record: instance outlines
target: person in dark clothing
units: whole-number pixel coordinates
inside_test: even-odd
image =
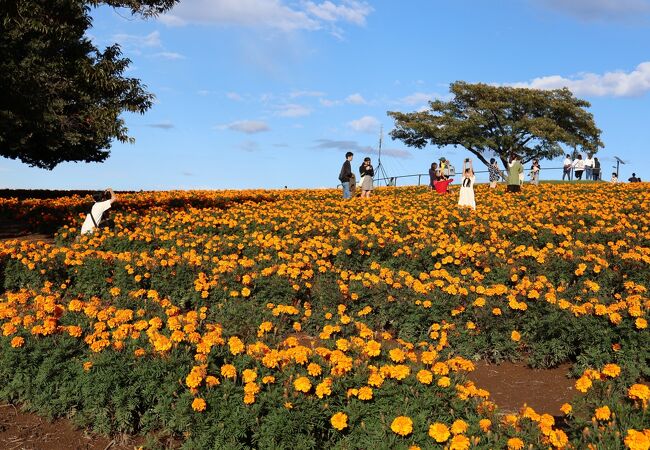
[[[350,185],[350,181],[353,175],[351,167],[351,162],[353,158],[353,152],[346,152],[346,159],[342,166],[339,176],[339,180],[343,187],[343,198],[347,199],[351,198]]]
[[[438,166],[435,162],[431,164],[429,171],[430,182],[429,185],[430,190],[435,188],[434,184],[437,179],[437,174],[436,174]]]
[[[597,181],[601,179],[601,170],[600,163],[597,157],[594,157],[594,165],[592,173],[593,179],[595,181]]]
[[[369,197],[373,189],[373,185],[374,169],[371,163],[371,159],[369,157],[365,157],[363,162],[359,169],[361,180],[361,197]]]
[[[630,182],[641,182],[641,180],[638,176],[637,178],[635,173],[632,173],[632,177],[631,177],[627,180]]]

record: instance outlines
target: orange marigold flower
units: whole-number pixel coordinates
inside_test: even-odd
[[[609,407],[606,405],[604,406],[596,409],[594,417],[598,420],[609,420],[611,416],[611,412]]]
[[[575,385],[576,389],[580,391],[581,392],[586,393],[592,385],[592,381],[587,377],[586,376],[582,376],[576,381]]]
[[[391,430],[395,433],[402,436],[406,436],[413,432],[413,424],[412,419],[406,416],[397,416],[391,424]]]
[[[238,337],[234,336],[230,338],[229,337],[228,343],[230,351],[233,355],[236,355],[244,352],[245,348],[245,347],[243,343]]]
[[[336,412],[331,418],[330,421],[332,426],[336,429],[340,431],[348,427],[348,422],[347,424],[348,416],[344,413],[340,412]]]
[[[21,337],[17,336],[17,337],[12,338],[11,342],[11,346],[14,348],[18,348],[23,346],[25,341],[23,337]]]
[[[468,437],[460,434],[455,436],[450,440],[449,450],[466,450],[470,448],[471,443]]]
[[[566,403],[565,403],[561,406],[560,410],[566,415],[570,414],[572,411],[572,407],[570,404]]]
[[[641,384],[633,384],[628,390],[628,396],[630,399],[639,400],[646,402],[650,399],[650,389],[647,385]]]
[[[466,432],[468,428],[468,424],[464,421],[460,419],[458,419],[452,424],[451,429],[450,428],[452,434],[462,434]]]
[[[84,371],[88,371],[93,367],[93,363],[89,361],[83,363],[83,369]]]
[[[297,391],[305,393],[309,392],[312,386],[310,381],[307,377],[301,376],[303,377],[298,377],[294,382],[294,387]]]
[[[492,425],[492,424],[491,420],[487,419],[484,418],[479,421],[479,426],[483,432],[486,432],[490,430]]]
[[[620,373],[621,369],[618,365],[614,364],[606,364],[602,370],[603,374],[613,378],[617,377]]]
[[[522,450],[524,447],[524,442],[519,438],[513,437],[515,438],[509,438],[507,442],[508,450]]]
[[[642,432],[632,429],[628,429],[627,434],[624,441],[625,445],[631,450],[648,450],[650,447],[650,433]]]
[[[638,329],[646,329],[647,327],[647,320],[643,318],[640,317],[635,320],[635,325],[637,328]]]
[[[242,373],[242,378],[244,383],[249,383],[255,381],[257,377],[257,373],[255,370],[249,369],[245,369]]]
[[[440,387],[449,387],[451,383],[450,377],[444,376],[438,380],[437,385]]]
[[[206,408],[206,402],[204,399],[200,398],[195,398],[192,403],[192,408],[194,411],[201,412],[205,410]]]
[[[231,364],[224,364],[226,365],[222,365],[220,371],[222,376],[226,378],[232,378],[234,379],[236,377],[237,373],[235,366]]]
[[[367,386],[363,386],[365,387],[361,387],[358,391],[357,396],[360,400],[371,400],[373,397],[373,389]]]
[[[437,422],[429,426],[428,434],[432,438],[437,442],[442,443],[447,441],[450,436],[450,432],[448,427],[444,424]]]
[[[389,351],[389,353],[390,359],[395,362],[400,363],[404,361],[406,356],[404,352],[404,351],[399,348],[395,348]]]
[[[310,363],[307,368],[307,370],[310,375],[315,377],[320,375],[322,373],[322,369],[321,366],[315,363]]]
[[[514,342],[519,342],[521,338],[521,336],[519,332],[515,330],[514,329],[511,333],[511,340],[516,341]]]
[[[416,378],[423,384],[430,385],[433,379],[433,373],[429,371],[424,369],[422,370],[421,370],[417,373]]]

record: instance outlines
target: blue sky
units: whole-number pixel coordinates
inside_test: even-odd
[[[447,97],[449,83],[459,80],[544,88],[569,87],[577,96],[588,100],[606,146],[598,154],[608,180],[615,155],[629,162],[620,169],[624,180],[634,171],[644,179],[650,179],[650,125],[650,0],[452,0],[368,1],[338,0],[182,0],[168,15],[148,20],[130,17],[126,11],[103,7],[95,10],[91,38],[101,47],[118,42],[132,63],[127,75],[141,79],[156,96],[156,104],[144,115],[124,115],[135,144],[113,144],[110,158],[104,163],[64,163],[50,171],[32,168],[16,161],[0,158],[1,187],[64,189],[68,188],[163,189],[289,188],[335,186],[345,150],[353,150],[355,168],[367,154],[375,161],[380,125],[384,128],[383,165],[390,176],[425,173],[431,162],[443,155],[458,167],[469,153],[463,149],[412,149],[386,136],[393,126],[386,110],[414,111],[424,107],[429,99]],[[542,167],[561,167],[561,160],[542,162]],[[559,178],[560,171],[542,173],[542,178]]]

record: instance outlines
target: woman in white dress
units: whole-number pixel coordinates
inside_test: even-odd
[[[466,206],[475,210],[476,208],[475,197],[473,188],[475,181],[475,177],[471,160],[468,157],[463,164],[463,175],[458,202],[459,206]]]
[[[362,192],[361,197],[369,198],[373,189],[373,184],[374,170],[371,163],[371,159],[369,157],[365,157],[363,162],[359,169],[361,177],[361,186]]]

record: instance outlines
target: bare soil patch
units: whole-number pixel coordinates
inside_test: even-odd
[[[496,403],[502,412],[517,412],[525,403],[539,413],[547,413],[555,416],[562,415],[560,408],[563,403],[570,402],[576,394],[575,380],[567,377],[571,364],[565,364],[553,369],[531,369],[523,363],[504,362],[498,365],[480,361],[475,364],[476,370],[467,375],[478,387],[489,390],[491,400]]]

